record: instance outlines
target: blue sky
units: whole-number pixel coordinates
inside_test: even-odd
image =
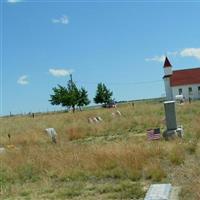
[[[97,83],[102,82],[106,84],[108,88],[112,90],[117,101],[156,97],[160,97],[164,92],[164,85],[162,80],[163,72],[163,58],[167,54],[174,69],[200,67],[200,43],[199,39],[200,31],[199,21],[200,17],[200,2],[181,2],[153,1],[149,2],[127,1],[57,1],[1,0],[1,95],[1,115],[12,113],[34,112],[60,109],[60,107],[50,105],[49,100],[52,90],[57,84],[66,85],[69,78],[69,73],[73,73],[73,78],[79,87],[84,86],[89,94],[91,101],[95,94]]]

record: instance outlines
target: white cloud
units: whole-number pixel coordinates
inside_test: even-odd
[[[22,2],[22,0],[7,0],[8,3],[17,3]]]
[[[23,85],[27,85],[29,83],[28,78],[28,76],[26,75],[24,75],[20,77],[19,78],[17,81],[18,84]]]
[[[144,60],[148,62],[151,61],[160,62],[164,62],[165,58],[165,56],[163,55],[159,56],[155,56],[151,58],[147,58]]]
[[[185,57],[194,57],[198,59],[200,59],[200,48],[186,48],[181,51],[180,52],[180,56]]]
[[[192,57],[200,60],[200,48],[187,48],[177,51],[168,51],[166,54],[166,55],[171,56],[188,57]],[[164,62],[165,58],[165,55],[160,55],[162,56],[155,56],[150,58],[146,58],[145,61],[149,62],[150,61],[160,62]]]
[[[54,76],[57,77],[65,76],[69,76],[73,71],[74,70],[60,69],[51,69],[53,68],[49,69],[49,73]]]
[[[69,18],[65,15],[63,15],[63,16],[57,19],[52,19],[52,23],[58,23],[66,25],[69,23]]]

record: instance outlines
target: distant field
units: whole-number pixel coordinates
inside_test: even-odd
[[[182,124],[184,128],[184,139],[177,139],[169,141],[157,141],[149,142],[146,138],[146,129],[160,127],[162,131],[166,128],[163,122],[164,114],[164,110],[163,103],[151,102],[136,102],[134,107],[130,104],[125,104],[121,105],[117,108],[123,115],[114,117],[111,114],[115,109],[97,109],[74,113],[64,113],[36,115],[34,119],[29,116],[0,118],[0,146],[6,148],[6,153],[0,155],[1,165],[0,169],[1,199],[27,199],[36,199],[40,200],[45,199],[82,199],[86,200],[115,199],[142,199],[151,183],[169,182],[176,186],[181,186],[182,190],[180,195],[180,199],[187,200],[200,200],[200,101],[192,102],[192,104],[176,105],[177,111],[177,118],[178,124]],[[58,134],[57,143],[53,145],[43,130],[49,127],[54,127]],[[96,124],[92,124],[88,123],[88,117],[101,116],[103,122]],[[7,134],[11,134],[11,141],[9,142]]]

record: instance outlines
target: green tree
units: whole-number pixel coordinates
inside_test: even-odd
[[[76,85],[71,78],[68,82],[67,85],[67,87],[64,87],[60,85],[57,86],[59,87],[55,87],[51,90],[53,90],[54,94],[50,95],[51,99],[48,101],[50,101],[52,105],[60,105],[70,107],[68,108],[72,107],[74,113],[75,111],[76,106],[81,106],[88,105],[90,102],[88,98],[87,91],[83,88],[81,88],[81,90],[78,89]]]
[[[54,93],[54,94],[49,96],[52,98],[48,101],[50,101],[52,105],[58,105],[62,104],[60,105],[64,106],[68,103],[65,102],[66,100],[65,96],[67,93],[68,92],[66,88],[60,85],[58,85],[58,88],[55,87],[52,89]]]
[[[90,102],[89,98],[88,100],[88,95],[86,90],[83,88],[82,87],[79,91],[79,97],[77,107],[78,105],[81,111],[81,107],[85,106],[83,105],[88,105]]]
[[[94,98],[94,102],[98,104],[99,103],[107,105],[111,102],[112,102],[112,98],[113,92],[108,89],[107,88],[105,85],[106,84],[100,83],[97,85],[96,96]]]

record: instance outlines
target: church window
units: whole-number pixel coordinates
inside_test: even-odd
[[[179,88],[178,91],[179,95],[182,95],[182,88]]]
[[[189,87],[188,89],[189,95],[192,95],[192,87]]]

